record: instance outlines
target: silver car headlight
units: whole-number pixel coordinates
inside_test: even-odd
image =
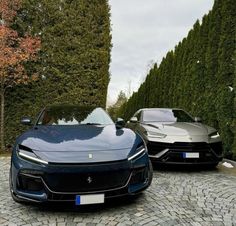
[[[147,137],[154,138],[164,138],[168,135],[160,133],[156,132],[146,131],[146,133]]]
[[[147,148],[143,145],[139,147],[136,149],[136,150],[135,154],[134,154],[127,159],[130,161],[141,156],[142,155],[147,152],[146,149]]]
[[[31,149],[22,145],[18,145],[18,149],[17,150],[18,156],[22,158],[31,162],[44,164],[48,164],[48,162],[41,159],[37,156],[34,153]]]
[[[220,134],[216,131],[208,135],[211,139],[215,139],[220,137]]]

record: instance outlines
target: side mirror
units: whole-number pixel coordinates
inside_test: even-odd
[[[201,123],[202,121],[203,120],[199,117],[195,117],[195,122]]]
[[[117,118],[116,122],[115,123],[117,129],[120,129],[124,127],[125,125],[125,121],[121,118]]]
[[[27,117],[23,117],[21,120],[21,124],[25,125],[29,125],[27,126],[32,125],[32,123],[31,119]]]
[[[138,121],[137,117],[132,117],[130,120],[131,123],[137,123]]]

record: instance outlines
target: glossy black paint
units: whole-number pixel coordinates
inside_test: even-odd
[[[138,148],[144,144],[142,138],[131,130],[126,128],[117,128],[115,123],[107,125],[74,125],[70,126],[66,125],[35,125],[16,139],[12,154],[10,174],[10,182],[11,194],[16,201],[30,201],[34,202],[57,201],[74,201],[76,195],[84,194],[105,193],[105,198],[109,198],[124,195],[134,195],[144,190],[150,185],[152,178],[152,168],[146,151],[132,160],[127,159],[136,153]],[[30,150],[30,153],[49,164],[37,163],[19,156],[19,145]],[[87,180],[89,176],[93,178],[93,183],[88,184]]]

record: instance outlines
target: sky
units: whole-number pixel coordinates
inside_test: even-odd
[[[188,33],[197,19],[200,19],[212,9],[214,0],[127,0],[109,0],[111,11],[112,37],[112,59],[110,67],[111,80],[108,89],[107,105],[111,105],[115,102],[120,91],[122,90],[128,95],[137,90],[145,78],[151,66],[154,62],[161,63],[162,58],[166,55],[168,51],[173,49]]]

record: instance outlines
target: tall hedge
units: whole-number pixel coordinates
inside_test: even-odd
[[[11,143],[15,138],[24,128],[19,125],[19,121],[22,116],[27,115],[33,117],[46,105],[56,103],[73,103],[85,105],[95,105],[105,107],[106,101],[108,83],[110,78],[109,71],[111,45],[110,22],[110,12],[108,0],[23,0],[23,7],[18,13],[14,26],[20,34],[27,33],[34,35],[40,35],[42,43],[42,48],[37,62],[26,65],[29,74],[37,72],[39,76],[39,81],[25,86],[19,86],[14,89],[8,91],[7,96],[6,112],[7,116],[7,143]]]
[[[235,56],[236,48],[236,0],[215,0],[213,8],[209,14],[204,16],[201,22],[197,21],[187,36],[175,47],[174,51],[170,51],[162,61],[159,67],[155,64],[148,74],[146,79],[137,92],[133,94],[126,104],[122,106],[119,111],[121,115],[127,119],[138,109],[144,107],[178,107],[186,110],[196,116],[201,116],[206,124],[216,127],[219,131],[222,137],[224,144],[225,155],[229,157],[236,156],[236,60]]]

